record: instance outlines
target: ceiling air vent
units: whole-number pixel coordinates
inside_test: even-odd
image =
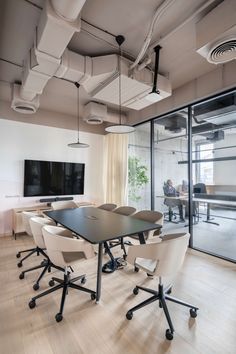
[[[84,121],[88,123],[88,124],[99,125],[97,124],[102,124],[105,119],[107,116],[107,107],[106,105],[95,102],[89,102],[89,103],[85,105],[84,112]]]
[[[236,0],[224,0],[217,6],[203,17],[200,21],[196,23],[196,51],[202,56],[209,62],[213,64],[222,64],[230,61],[236,58],[236,16],[235,18],[236,10]]]
[[[230,40],[223,40],[219,43],[218,43],[210,49],[209,53],[207,58],[208,62],[215,64],[220,64],[236,59],[236,36],[234,39]]]
[[[12,97],[11,108],[15,111],[22,114],[32,114],[36,112],[39,106],[39,95],[35,95],[37,96],[32,100],[26,100],[20,97],[20,89],[21,85],[15,84],[13,86],[12,93]]]

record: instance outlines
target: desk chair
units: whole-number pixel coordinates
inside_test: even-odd
[[[131,216],[134,218],[135,218],[152,223],[158,224],[162,226],[163,225],[164,217],[163,213],[158,211],[146,210],[142,210]],[[144,233],[145,240],[147,240],[153,237],[156,230],[151,230]],[[128,236],[133,239],[139,240],[139,239],[138,235],[137,235]]]
[[[33,236],[32,233],[29,222],[30,218],[38,215],[38,214],[31,212],[27,212],[25,211],[21,213],[22,217],[22,220],[25,231],[29,236]],[[22,253],[23,253],[27,252],[28,254],[20,260],[17,265],[19,268],[22,267],[23,263],[24,259],[25,260],[35,253],[37,253],[38,256],[39,254],[37,250],[37,247],[33,247],[35,248],[28,249],[21,251],[19,251],[16,255],[17,258],[20,258]]]
[[[132,215],[136,212],[136,208],[128,206],[122,206],[117,208],[116,208],[113,212],[118,214],[128,216]],[[120,245],[122,250],[123,250],[124,254],[124,258],[126,258],[127,254],[126,252],[125,245],[126,244],[130,245],[130,242],[124,242],[123,237],[121,237],[117,240],[111,241],[109,243],[109,247],[110,249],[119,245]]]
[[[85,274],[76,277],[72,279],[70,274],[72,270],[71,265],[75,262],[83,258],[91,258],[95,256],[93,248],[91,244],[81,239],[74,238],[71,232],[64,228],[56,226],[44,226],[42,229],[43,236],[47,251],[48,256],[52,263],[57,266],[64,269],[64,279],[53,277],[50,283],[52,285],[56,282],[59,284],[48,290],[32,298],[29,304],[30,309],[33,309],[36,305],[36,300],[57,290],[62,289],[62,294],[60,308],[59,312],[55,316],[56,321],[59,322],[63,319],[63,312],[66,296],[68,293],[68,289],[71,288],[85,292],[90,294],[92,300],[96,298],[96,293],[94,291],[76,284],[74,283],[79,280],[80,280],[83,285],[86,281]]]
[[[117,208],[117,205],[112,203],[105,203],[107,204],[103,204],[97,207],[100,209],[102,209],[108,211],[112,211]]]
[[[187,249],[190,235],[186,233],[175,234],[167,235],[158,240],[158,242],[133,246],[130,247],[128,252],[127,261],[131,264],[145,271],[147,274],[159,277],[158,291],[137,285],[133,290],[133,294],[137,295],[140,289],[152,295],[151,297],[132,308],[126,313],[126,318],[130,321],[133,317],[133,313],[145,306],[157,300],[160,308],[163,308],[169,327],[166,331],[166,337],[169,341],[173,339],[174,329],[170,315],[166,304],[166,300],[185,306],[190,308],[190,316],[194,318],[196,317],[198,308],[192,305],[170,296],[172,285],[169,285],[164,288],[162,281],[162,277],[167,276],[175,276],[181,267],[182,266]]]
[[[55,225],[54,221],[48,218],[38,217],[34,217],[30,219],[30,224],[34,240],[40,254],[42,254],[45,258],[41,265],[27,270],[21,273],[20,278],[21,279],[23,279],[25,273],[39,268],[43,268],[42,272],[41,273],[33,286],[33,290],[38,290],[40,281],[47,271],[51,273],[51,268],[54,268],[58,270],[63,271],[64,269],[53,264],[50,260],[48,256],[45,252],[46,247],[43,236],[42,232],[42,228],[46,225]]]
[[[70,209],[73,209],[78,207],[78,206],[74,201],[70,200],[71,201],[59,201],[53,202],[52,201],[51,206],[53,210]]]
[[[44,267],[46,267],[48,263],[48,257],[44,251],[45,249],[45,244],[43,240],[42,232],[41,230],[44,225],[55,225],[54,221],[52,219],[34,216],[29,219],[29,224],[34,240],[36,246],[35,249],[38,255],[42,255],[44,258],[43,262],[41,262],[41,264],[31,268],[25,270],[20,273],[19,278],[20,279],[24,279],[26,273],[42,268],[46,270],[43,270],[42,274],[41,274],[36,282],[33,286],[34,291],[39,289],[39,283],[42,277],[46,271],[48,269]],[[36,221],[37,225],[35,226]],[[34,220],[34,222],[31,221]]]

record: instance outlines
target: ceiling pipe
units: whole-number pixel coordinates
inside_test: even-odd
[[[53,8],[57,15],[64,19],[65,20],[71,22],[75,21],[80,13],[84,5],[86,0],[51,0],[51,3]]]
[[[86,0],[46,0],[45,5],[41,14],[35,34],[34,43],[24,63],[21,87],[16,90],[13,86],[13,93],[12,108],[20,113],[27,109],[29,113],[34,113],[38,105],[39,94],[41,95],[48,81],[56,74],[62,63],[62,56],[70,41],[74,33],[80,31],[81,23],[79,15]],[[32,110],[29,110],[30,105],[32,105]],[[74,56],[70,55],[69,59]],[[84,75],[84,71],[81,75]]]

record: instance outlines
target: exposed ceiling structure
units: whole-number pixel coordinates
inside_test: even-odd
[[[118,75],[117,66],[118,50],[115,36],[122,34],[126,39],[122,47],[122,108],[125,118],[132,109],[139,110],[148,105],[146,98],[152,87],[155,55],[153,50],[156,45],[161,44],[159,68],[157,82],[161,91],[159,99],[163,99],[171,94],[173,90],[215,68],[213,61],[231,60],[235,58],[236,27],[235,22],[235,1],[231,0],[148,0],[69,0],[0,0],[1,21],[0,29],[0,99],[8,101],[13,108],[24,107],[24,114],[33,107],[34,111],[41,110],[58,112],[75,116],[76,94],[73,83],[78,80],[81,84],[81,97],[80,101],[86,115],[84,119],[91,124],[96,123],[96,108],[99,113],[97,123],[106,125],[117,120],[118,88]],[[147,49],[134,70],[132,66],[146,41]],[[217,19],[224,11],[224,19],[219,23]],[[152,20],[154,25],[150,32]],[[150,37],[147,43],[147,33]],[[88,104],[94,101],[98,104]],[[206,39],[203,35],[207,32]],[[104,119],[100,118],[104,113]],[[224,47],[226,41],[228,46]]]

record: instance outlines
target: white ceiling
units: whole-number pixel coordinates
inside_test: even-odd
[[[161,4],[162,0],[87,0],[82,11],[82,28],[80,33],[76,33],[69,44],[71,50],[83,55],[95,56],[117,52],[115,40],[113,36],[88,24],[88,22],[115,35],[122,34],[127,38],[123,46],[124,54],[135,59],[142,46],[151,20],[157,7]],[[214,69],[214,65],[209,63],[195,51],[195,23],[207,12],[221,2],[220,0],[175,0],[173,4],[162,17],[160,21],[156,24],[151,43],[160,43],[162,47],[160,58],[160,65],[159,72],[168,76],[174,89]],[[44,4],[44,0],[0,0],[0,80],[8,82],[20,81],[23,63],[28,51],[33,43],[34,32],[36,27]],[[73,85],[62,80],[53,78],[47,85],[41,97],[40,107],[46,110],[52,110],[70,114],[75,114],[75,92]],[[84,90],[82,96],[82,104],[89,101],[89,97]],[[205,4],[210,4],[203,11],[196,13],[199,8]]]

